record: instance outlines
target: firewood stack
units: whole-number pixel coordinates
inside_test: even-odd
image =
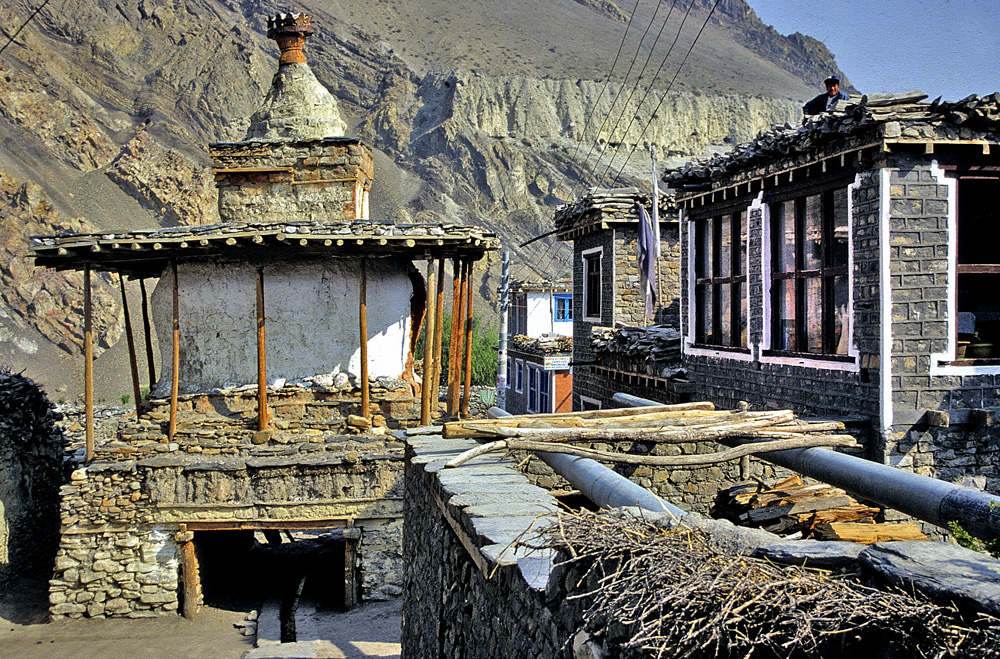
[[[841,489],[822,483],[806,484],[801,477],[794,475],[769,486],[761,481],[740,483],[721,493],[714,512],[716,517],[724,517],[739,525],[757,527],[781,535],[824,540],[844,540],[867,544],[891,540],[926,540],[918,524],[912,522],[890,523],[876,523],[875,518],[882,510],[859,502]]]

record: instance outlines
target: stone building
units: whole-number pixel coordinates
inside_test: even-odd
[[[466,271],[499,241],[478,227],[435,224],[398,224],[368,219],[368,196],[373,175],[371,148],[356,138],[346,137],[334,98],[318,83],[301,54],[302,45],[313,30],[309,16],[294,14],[269,17],[269,32],[283,52],[270,92],[242,142],[211,144],[222,225],[188,226],[124,233],[37,237],[33,255],[39,265],[84,271],[87,324],[91,270],[119,274],[124,295],[126,280],[160,279],[143,316],[148,348],[151,318],[158,330],[164,367],[155,383],[151,354],[146,356],[153,396],[112,441],[95,444],[89,410],[87,462],[77,467],[61,496],[61,538],[50,595],[52,617],[141,617],[181,611],[193,616],[206,590],[243,587],[247,572],[260,575],[259,584],[302,577],[332,594],[333,603],[349,606],[361,599],[382,599],[400,594],[403,446],[385,430],[420,423],[420,379],[414,372],[413,353],[429,296],[415,260],[442,271],[444,259],[453,259]],[[322,542],[304,553],[281,554],[281,534],[295,530],[323,531]],[[139,392],[135,351],[131,349],[133,379]],[[88,351],[86,373],[88,393],[92,378]]]
[[[695,387],[694,397],[733,407],[742,399],[760,408],[789,408],[802,415],[858,416],[872,428],[867,453],[871,459],[952,481],[962,480],[993,492],[1000,491],[1000,437],[994,424],[1000,400],[1000,308],[996,293],[1000,277],[1000,258],[991,243],[1000,225],[1000,92],[985,98],[971,96],[956,103],[921,102],[922,96],[872,96],[839,111],[808,119],[803,126],[777,129],[708,162],[693,163],[665,176],[680,209],[681,322],[685,366]]]
[[[508,314],[508,341],[506,410],[512,414],[564,412],[572,410],[572,373],[571,368],[573,315],[571,279],[551,281],[518,281],[511,284],[511,302]]]
[[[613,190],[594,189],[577,201],[559,208],[553,221],[560,240],[573,242],[573,409],[597,409],[611,405],[611,396],[617,392],[648,395],[664,402],[684,400],[685,385],[676,382],[677,342],[667,350],[670,354],[656,353],[657,362],[651,352],[617,351],[600,338],[617,328],[626,327],[634,334],[644,333],[643,328],[652,325],[677,325],[680,285],[678,229],[676,215],[661,200],[657,298],[653,318],[647,320],[645,294],[637,258],[641,207],[651,208],[650,198],[633,187]]]

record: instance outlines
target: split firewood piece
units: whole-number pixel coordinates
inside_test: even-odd
[[[487,429],[493,427],[530,427],[540,423],[549,424],[541,427],[550,427],[556,425],[571,427],[595,426],[613,420],[620,422],[630,422],[634,420],[665,418],[689,415],[695,418],[706,416],[725,415],[730,413],[723,411],[715,411],[715,405],[709,402],[699,402],[669,405],[664,405],[641,408],[621,408],[567,413],[524,415],[511,416],[494,419],[482,419],[471,421],[458,421],[446,423],[442,435],[446,438],[475,437],[489,437]]]
[[[566,454],[610,462],[654,466],[705,466],[737,459],[743,456],[795,448],[842,446],[857,446],[856,440],[848,435],[828,435],[815,437],[804,436],[793,439],[751,442],[713,453],[675,456],[641,455],[613,452],[548,441],[539,441],[514,438],[498,440],[481,445],[460,454],[446,463],[445,467],[456,467],[474,458],[489,452],[508,450],[525,450]]]
[[[873,544],[877,542],[900,540],[928,540],[922,532],[918,524],[909,522],[886,524],[859,522],[831,522],[818,524],[813,528],[816,539],[829,540],[843,540],[865,544]]]

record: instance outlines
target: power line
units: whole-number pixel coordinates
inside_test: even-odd
[[[657,0],[657,4],[649,23],[638,43],[635,54],[633,56],[628,69],[623,79],[621,88],[613,100],[609,115],[605,117],[597,133],[594,144],[588,153],[583,165],[584,170],[594,150],[599,144],[601,135],[606,124],[607,120],[618,100],[622,95],[628,83],[628,79],[634,65],[641,51],[642,44],[655,21],[655,19],[660,7],[660,3]]]
[[[646,92],[637,106],[637,111],[641,108],[646,99],[653,89],[653,84],[659,76],[668,59],[677,43],[689,16],[695,4],[695,0],[691,0],[683,19],[682,20],[671,44],[659,65],[651,83],[647,88]],[[620,152],[620,146],[612,156],[600,179],[606,178],[608,173],[611,170],[614,160]],[[625,139],[635,120],[634,115],[623,134],[621,144],[625,144]],[[655,110],[651,115],[647,126],[651,123],[655,114]]]
[[[657,105],[654,109],[649,121],[645,125],[636,142],[636,145],[630,152],[618,173],[615,177],[613,185],[618,181],[632,155],[635,151],[653,120],[677,78],[712,16],[720,0],[715,0],[711,9],[695,38]]]
[[[608,86],[627,38],[628,33],[633,19],[636,13],[640,0],[636,0],[635,5],[628,19],[624,33],[613,63],[606,77],[600,93],[593,107],[585,120],[584,128],[578,141],[573,156],[573,161],[577,158],[581,142],[586,138],[586,132],[589,127],[591,119],[599,104],[602,97]],[[584,169],[586,164],[585,160]]]
[[[34,10],[34,11],[8,40],[8,42],[2,47],[0,47],[0,55],[20,33],[49,2],[49,0],[44,0],[40,6]]]
[[[641,80],[647,68],[661,36],[668,23],[673,10],[676,4],[676,0],[672,0],[670,8],[667,15],[664,20],[650,49],[646,59],[631,91],[627,99],[624,104],[618,117],[609,133],[609,144],[611,141],[611,137],[615,134],[634,95],[639,88]],[[591,173],[591,177],[593,178],[600,163],[599,158]],[[656,75],[649,84],[655,83]],[[627,134],[627,129],[621,138],[623,139]],[[684,27],[682,21],[681,27]],[[636,107],[641,107],[641,104]],[[667,54],[669,55],[669,49]]]

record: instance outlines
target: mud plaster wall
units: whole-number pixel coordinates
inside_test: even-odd
[[[355,260],[264,266],[264,280],[268,378],[293,380],[324,373],[360,374],[359,308],[359,263]],[[256,267],[241,263],[209,264],[179,264],[180,390],[185,393],[256,382]],[[367,262],[367,313],[369,376],[399,377],[405,369],[411,320],[410,302],[413,291],[408,264],[381,258]],[[152,295],[154,321],[157,326],[164,369],[156,389],[156,395],[166,395],[171,376],[172,333],[166,329],[171,326],[173,277],[168,269]]]

